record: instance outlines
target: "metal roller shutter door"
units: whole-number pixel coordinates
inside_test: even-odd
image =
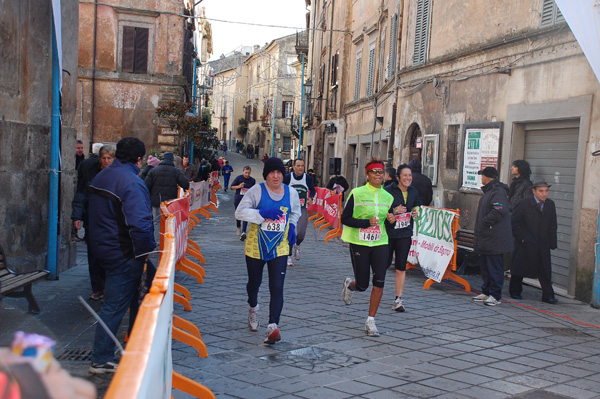
[[[525,140],[524,159],[529,162],[532,170],[532,181],[537,177],[542,177],[551,185],[549,197],[556,203],[558,227],[558,248],[552,252],[552,277],[554,285],[561,288],[568,289],[569,261],[570,256],[574,194],[575,190],[575,185],[579,124],[578,120],[563,121],[531,124],[525,126],[526,133]]]

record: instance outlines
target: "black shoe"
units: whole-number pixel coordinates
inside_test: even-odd
[[[557,304],[558,302],[559,301],[555,298],[553,297],[551,298],[547,298],[549,299],[542,298],[542,302],[548,303],[551,304]]]
[[[514,299],[520,300],[523,299],[521,295],[522,294],[510,294],[510,297]]]

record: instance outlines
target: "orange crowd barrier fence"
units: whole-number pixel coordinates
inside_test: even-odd
[[[333,194],[333,192],[325,188],[315,187],[316,194],[311,205],[307,205],[307,210],[311,215],[308,220],[313,221],[314,227],[321,231],[326,228],[333,228],[329,231],[326,234],[325,243],[334,238],[341,236],[343,228],[341,222],[342,200],[342,194]]]
[[[200,282],[205,275],[203,268],[185,257],[190,248],[194,248],[197,244],[188,239],[188,226],[190,214],[190,199],[189,195],[161,204],[161,238],[160,243],[161,253],[158,268],[148,294],[144,297],[133,328],[117,370],[104,398],[111,399],[134,398],[172,398],[172,389],[177,389],[198,398],[214,399],[215,395],[209,388],[178,373],[173,370],[171,348],[172,338],[184,343],[196,349],[199,357],[207,357],[206,345],[202,342],[200,331],[193,323],[173,314],[174,303],[180,303],[192,310],[189,301],[191,297],[190,292],[184,287],[174,282],[175,271],[184,268]],[[173,378],[163,378],[169,375]]]

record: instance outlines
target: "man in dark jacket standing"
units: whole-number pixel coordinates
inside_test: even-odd
[[[159,243],[160,236],[160,203],[177,198],[178,194],[178,185],[187,190],[189,187],[189,181],[179,169],[174,166],[174,156],[172,152],[165,152],[162,160],[158,166],[152,169],[144,180],[150,192],[154,227],[154,240]]]
[[[526,197],[517,202],[512,217],[512,228],[515,245],[515,250],[512,261],[509,291],[512,298],[521,299],[523,277],[538,278],[542,289],[542,301],[547,303],[555,304],[559,301],[554,296],[551,279],[551,250],[557,249],[557,217],[555,203],[548,196],[550,185],[543,179],[535,179],[532,190],[533,196]]]
[[[432,181],[426,176],[421,173],[422,169],[421,162],[417,159],[413,159],[408,164],[412,171],[412,186],[417,189],[421,203],[425,206],[429,206],[431,204],[433,196]]]
[[[99,315],[112,333],[116,335],[122,318],[130,307],[130,326],[132,326],[138,309],[138,289],[147,254],[156,247],[152,232],[152,216],[148,188],[138,176],[145,151],[144,143],[137,138],[129,137],[119,141],[116,150],[116,158],[113,163],[98,174],[90,184],[89,207],[94,210],[89,214],[91,246],[101,265],[106,271],[106,279],[103,304]],[[115,373],[117,366],[115,359],[115,343],[99,324],[96,329],[90,373]]]
[[[480,200],[478,206],[475,227],[474,251],[479,254],[481,275],[483,282],[481,289],[482,293],[472,298],[474,301],[481,302],[489,306],[494,306],[501,303],[504,274],[504,264],[503,257],[505,253],[512,252],[514,247],[512,237],[510,213],[508,203],[509,187],[497,180],[498,172],[494,167],[487,167],[477,173],[481,175],[483,195]]]

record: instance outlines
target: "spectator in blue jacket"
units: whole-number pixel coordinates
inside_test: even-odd
[[[90,185],[89,206],[94,210],[89,216],[91,247],[100,264],[106,271],[106,278],[103,304],[100,311],[100,317],[115,336],[128,307],[130,309],[130,327],[133,325],[138,308],[138,288],[147,256],[156,246],[153,235],[152,212],[149,191],[146,185],[138,176],[146,145],[137,138],[129,137],[119,141],[116,150],[116,157],[111,166],[99,172]],[[115,343],[99,324],[96,329],[90,373],[115,373],[117,366],[114,358],[115,350]]]

